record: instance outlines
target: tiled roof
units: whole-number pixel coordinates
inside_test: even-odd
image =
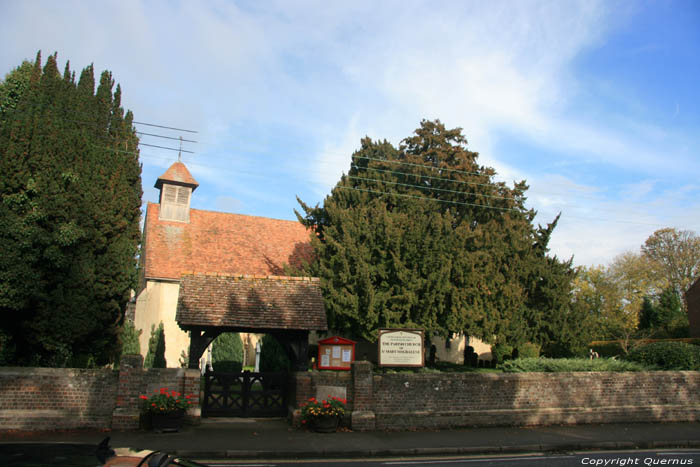
[[[190,209],[190,223],[159,220],[160,204],[148,203],[144,231],[143,267],[146,279],[179,279],[185,273],[207,273],[277,275],[284,275],[284,263],[299,267],[303,260],[309,261],[313,256],[309,232],[298,222],[236,214]]]
[[[212,326],[237,328],[241,330],[327,330],[327,323],[318,278],[308,278],[268,276],[237,276],[194,274],[187,274],[181,278],[176,319],[181,328],[186,330],[198,327]]]
[[[162,187],[163,182],[169,182],[180,185],[189,186],[194,190],[199,184],[192,176],[186,166],[181,162],[177,161],[170,166],[165,173],[158,178],[154,186],[159,189]]]

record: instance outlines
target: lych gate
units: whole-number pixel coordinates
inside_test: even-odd
[[[199,361],[204,351],[217,336],[224,332],[243,332],[273,335],[287,351],[294,370],[301,371],[308,369],[308,344],[309,332],[313,330],[322,331],[327,329],[326,316],[317,278],[308,278],[265,276],[247,276],[205,275],[196,274],[183,276],[180,286],[176,319],[180,328],[190,332],[189,368],[199,368]],[[226,374],[208,372],[205,376],[205,394],[202,403],[202,416],[245,416],[286,415],[286,376],[278,374],[254,373]]]

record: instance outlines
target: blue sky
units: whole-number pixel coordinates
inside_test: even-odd
[[[440,118],[448,127],[462,127],[472,149],[507,182],[524,179],[530,184],[529,205],[538,211],[538,222],[549,222],[560,210],[563,216],[550,244],[553,252],[580,265],[607,264],[619,253],[637,249],[654,230],[664,227],[700,230],[700,1],[429,1],[337,2],[40,1],[22,2],[0,0],[0,74],[4,74],[42,49],[44,57],[57,50],[61,67],[67,58],[75,70],[93,63],[98,71],[109,69],[123,88],[123,104],[134,112],[137,121],[196,130],[196,135],[138,125],[140,131],[198,140],[198,144],[186,143],[183,159],[200,185],[193,197],[193,207],[293,220],[297,195],[309,204],[320,203],[350,164],[350,157],[364,135],[397,143],[412,133],[422,119]],[[178,157],[176,152],[142,146],[144,200],[156,201],[155,179]],[[142,143],[172,146],[167,140],[144,136]]]

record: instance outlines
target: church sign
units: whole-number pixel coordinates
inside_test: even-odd
[[[395,329],[379,329],[378,345],[379,366],[398,367],[423,367],[424,363],[423,330]]]
[[[355,358],[355,342],[338,336],[334,336],[318,341],[318,370],[351,370],[351,365]]]

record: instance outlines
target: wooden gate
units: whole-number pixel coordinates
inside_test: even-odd
[[[287,395],[288,373],[253,373],[248,371],[240,373],[229,373],[209,372],[205,373],[204,396],[202,406],[202,417],[278,417],[287,415]]]

